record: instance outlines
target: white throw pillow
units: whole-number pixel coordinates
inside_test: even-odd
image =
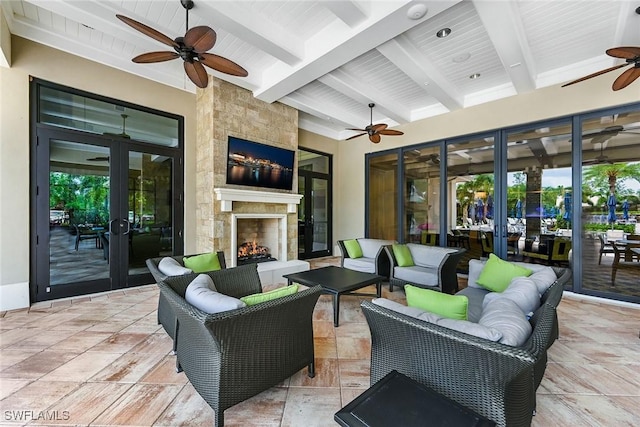
[[[540,305],[540,295],[536,286],[536,283],[528,277],[517,277],[512,280],[507,288],[502,292],[491,292],[484,297],[483,304],[483,309],[494,300],[500,298],[506,298],[515,302],[520,308],[525,315],[528,315],[536,310]]]
[[[502,333],[495,329],[486,327],[469,321],[444,318],[433,313],[429,312],[413,307],[409,307],[397,302],[383,298],[374,298],[372,303],[423,321],[436,324],[471,335],[497,342],[502,337]]]
[[[481,272],[485,265],[486,261],[482,261],[478,259],[470,259],[468,263],[469,269],[468,280],[467,287],[486,289],[478,284],[476,282]]]
[[[543,295],[550,286],[557,280],[557,276],[552,268],[548,266],[535,272],[527,278],[532,280],[535,284],[540,295]]]
[[[509,299],[505,298],[499,298],[486,305],[483,314],[478,323],[487,327],[496,329],[502,333],[502,337],[499,342],[503,344],[516,347],[524,344],[532,333],[532,327],[526,317],[516,303]]]
[[[215,287],[211,277],[205,274],[199,274],[188,286],[185,293],[185,300],[195,307],[207,313],[212,314],[241,308],[247,305],[241,300],[215,291]]]
[[[193,273],[192,270],[181,265],[178,261],[173,258],[169,257],[164,257],[158,264],[158,270],[164,274],[168,276],[176,276]]]

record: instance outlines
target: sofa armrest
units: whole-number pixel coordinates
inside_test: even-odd
[[[457,266],[460,260],[466,251],[466,248],[460,248],[453,252],[448,253],[443,259],[439,266],[438,271],[439,285],[441,292],[449,294],[454,294],[459,290],[458,287]]]
[[[350,258],[344,244],[344,240],[338,240],[337,242],[341,255],[340,262],[340,266],[344,268],[344,259],[346,258]]]
[[[259,304],[221,313],[207,314],[189,304],[166,283],[162,282],[158,286],[177,315],[178,323],[176,334],[176,350],[178,368],[182,369],[195,389],[215,411],[217,420],[221,418],[224,410],[277,384],[307,366],[313,369],[314,357],[313,330],[312,323],[313,311],[323,288],[319,286],[306,289],[294,294]]]
[[[376,274],[385,277],[387,280],[390,276],[391,264],[385,246],[381,246],[378,251],[375,258]]]
[[[495,421],[498,425],[529,426],[535,407],[535,392],[534,369],[537,359],[530,351],[493,342],[407,316],[365,301],[360,304],[371,331],[372,342],[371,365],[371,384],[375,383],[394,369],[475,411]]]

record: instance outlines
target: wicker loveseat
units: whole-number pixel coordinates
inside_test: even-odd
[[[176,317],[162,293],[160,293],[158,303],[157,315],[159,324],[161,324],[170,337],[173,339],[175,335],[175,325]],[[146,259],[146,265],[156,281],[157,284],[169,277],[158,268],[159,263],[165,257],[158,257],[154,258]],[[221,268],[226,269],[226,264],[223,251],[218,251],[216,252]],[[177,261],[180,265],[184,266],[183,255],[177,255],[170,257]],[[191,256],[190,254],[185,257]]]
[[[523,345],[515,347],[488,340],[416,318],[368,301],[362,301],[361,306],[371,332],[372,341],[371,384],[375,383],[394,369],[496,422],[500,426],[529,426],[536,407],[535,394],[545,372],[547,361],[547,350],[558,336],[556,308],[561,299],[564,285],[571,277],[570,269],[553,267],[557,279],[541,297],[541,304],[529,321],[532,327],[532,333]]]
[[[384,247],[390,264],[389,288],[392,292],[394,286],[404,287],[405,284],[410,283],[419,287],[436,289],[445,293],[452,294],[458,291],[458,283],[456,270],[458,263],[467,249],[462,248],[448,248],[410,243],[405,245],[410,250],[414,265],[408,266],[399,266],[391,244]]]
[[[189,304],[184,298],[186,288],[197,274],[169,277],[158,284],[161,293],[176,315],[175,338],[177,370],[184,372],[195,389],[215,411],[215,427],[224,426],[224,410],[276,385],[306,366],[310,377],[314,376],[314,350],[312,320],[313,310],[322,291],[320,286],[302,290],[297,293],[266,302],[216,314],[208,314]],[[206,273],[212,278],[217,290],[224,294],[238,298],[262,291],[256,263],[238,267]]]

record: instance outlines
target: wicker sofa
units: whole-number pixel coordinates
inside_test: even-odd
[[[389,260],[384,251],[385,246],[396,242],[391,240],[364,238],[357,239],[362,251],[362,257],[356,258],[351,258],[345,246],[345,240],[338,240],[338,244],[341,254],[341,267],[363,272],[376,274],[388,278],[390,273],[390,267]]]
[[[184,298],[186,288],[197,274],[170,277],[158,283],[161,293],[176,316],[175,337],[177,370],[184,372],[195,389],[215,412],[215,427],[224,426],[224,410],[276,385],[306,366],[310,377],[314,376],[314,350],[312,320],[314,307],[322,291],[320,286],[306,289],[294,294],[266,302],[216,314],[208,314],[189,304]],[[256,263],[238,267],[206,273],[212,278],[217,290],[222,293],[237,298],[262,291]]]
[[[462,248],[447,248],[409,243],[405,245],[411,253],[414,265],[410,266],[399,266],[391,245],[384,246],[390,264],[389,291],[393,291],[394,286],[404,287],[405,284],[410,283],[419,287],[436,289],[448,294],[452,294],[458,291],[458,283],[456,270],[458,263],[467,249]]]
[[[162,293],[160,293],[158,303],[157,315],[159,324],[161,324],[170,337],[173,339],[175,335],[175,325],[176,317]],[[146,264],[157,283],[161,282],[169,277],[158,268],[159,263],[165,257],[158,257],[154,258],[146,259]],[[226,264],[223,251],[216,251],[218,260],[222,269],[226,269]],[[183,255],[177,255],[170,257],[177,261],[180,265],[184,266]],[[175,349],[175,342],[174,344],[174,351]]]
[[[557,279],[541,297],[541,305],[529,320],[533,331],[524,344],[517,347],[506,345],[412,317],[368,301],[362,301],[361,306],[371,332],[372,341],[371,384],[375,383],[394,369],[496,422],[500,426],[529,426],[536,407],[535,394],[545,372],[547,361],[547,350],[558,336],[558,324],[556,309],[561,300],[564,284],[570,280],[571,272],[568,268],[553,267]],[[482,292],[473,291],[471,298],[481,298]]]

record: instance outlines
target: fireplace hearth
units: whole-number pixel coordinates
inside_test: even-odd
[[[245,242],[239,245],[237,255],[237,265],[241,265],[253,263],[259,263],[263,262],[276,261],[277,259],[272,257],[268,247],[259,245],[254,241],[252,242]]]

